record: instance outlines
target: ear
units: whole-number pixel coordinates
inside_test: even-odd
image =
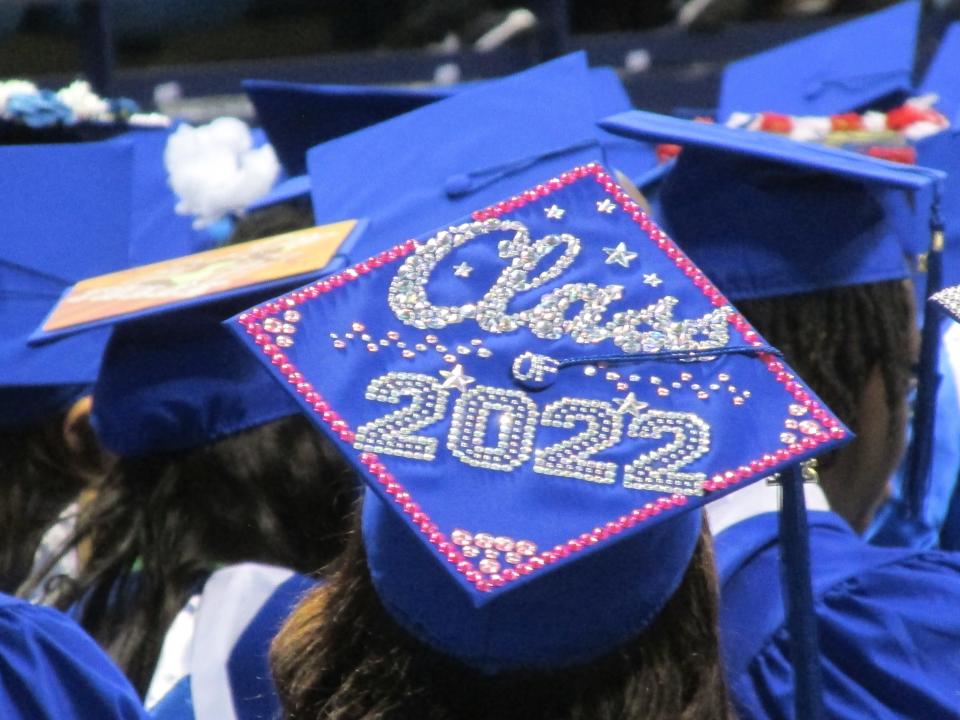
[[[75,402],[65,415],[61,429],[62,441],[70,458],[70,463],[75,472],[91,486],[97,486],[116,458],[100,444],[91,424],[92,398],[89,394]]]
[[[92,408],[92,396],[86,394],[74,403],[64,416],[62,431],[63,439],[72,456],[84,457],[89,451],[89,418]]]

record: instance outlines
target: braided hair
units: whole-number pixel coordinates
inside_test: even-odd
[[[902,410],[912,382],[915,346],[913,316],[914,311],[909,288],[904,282],[896,280],[829,289],[816,292],[750,300],[736,303],[741,312],[770,343],[781,350],[788,362],[854,433],[861,429],[860,403],[871,375],[877,368],[881,372],[888,410],[894,415]]]

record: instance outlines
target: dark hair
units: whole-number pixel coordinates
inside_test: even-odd
[[[917,342],[909,284],[902,281],[889,281],[739,303],[740,310],[771,343],[782,350],[787,361],[841,419],[858,435],[851,444],[820,458],[821,484],[831,508],[859,532],[867,528],[884,493],[904,445],[907,402]]]
[[[710,536],[705,525],[682,584],[653,623],[640,636],[586,666],[555,671],[485,675],[420,643],[393,623],[379,600],[371,582],[359,532],[355,532],[327,585],[314,589],[291,615],[272,645],[271,662],[280,697],[288,720],[372,720],[379,718],[429,720],[607,720],[635,718],[650,720],[730,719],[731,715],[718,645],[716,580]]]
[[[238,220],[227,242],[231,245],[311,227],[315,225],[311,202],[308,197],[299,197],[251,211]]]
[[[841,419],[856,433],[860,427],[859,406],[871,374],[879,369],[882,374],[888,409],[895,414],[905,403],[912,378],[915,344],[912,334],[913,310],[908,287],[903,281],[895,280],[830,289],[822,291],[738,302],[737,306],[743,314],[770,343],[782,351],[787,361]]]
[[[331,444],[322,438],[302,416],[287,417],[186,452],[120,459],[105,479],[96,499],[85,508],[70,547],[89,542],[89,555],[76,581],[65,579],[47,589],[61,610],[79,602],[80,623],[112,656],[142,695],[147,689],[168,627],[191,595],[219,565],[249,561],[280,565],[305,573],[318,572],[340,552],[357,482]]]
[[[93,485],[105,462],[87,417],[82,417],[72,425],[80,446],[70,448],[64,437],[64,426],[68,411],[63,411],[29,427],[0,431],[0,592],[13,593],[30,575],[36,553],[45,533],[63,511],[84,489]]]

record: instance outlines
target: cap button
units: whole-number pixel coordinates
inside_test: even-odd
[[[548,356],[534,353],[527,351],[516,357],[512,365],[512,374],[514,379],[520,386],[533,391],[543,390],[549,387],[555,382],[559,367],[559,362],[555,359]]]

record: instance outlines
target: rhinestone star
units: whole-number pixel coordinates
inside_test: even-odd
[[[639,416],[640,412],[650,404],[637,400],[634,392],[631,392],[622,398],[613,398],[620,405],[614,411],[622,415],[628,413],[636,417]]]
[[[468,385],[475,382],[475,378],[469,376],[464,373],[464,369],[462,365],[458,364],[451,370],[439,370],[440,374],[445,378],[442,383],[442,387],[446,389],[455,389],[464,392]]]
[[[597,211],[603,213],[609,214],[612,213],[616,206],[609,198],[605,198],[605,199],[596,203]]]
[[[643,278],[643,283],[648,285],[652,287],[657,287],[663,282],[661,278],[655,273],[644,273]]]
[[[454,267],[454,275],[458,277],[465,278],[469,277],[473,269],[468,263],[464,261]]]
[[[545,213],[547,218],[557,220],[562,219],[566,211],[555,204],[553,205],[545,209]]]
[[[624,243],[620,242],[616,247],[612,248],[603,247],[603,251],[608,255],[605,261],[606,264],[618,264],[627,269],[631,263],[637,256],[636,252],[629,251]]]

